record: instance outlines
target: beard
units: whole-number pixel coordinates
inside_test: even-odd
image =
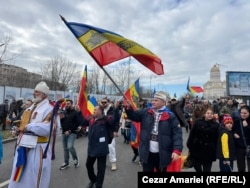
[[[40,95],[38,96],[37,96],[34,98],[32,100],[33,103],[38,103],[42,101],[42,96]]]

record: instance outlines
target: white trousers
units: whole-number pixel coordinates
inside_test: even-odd
[[[115,137],[111,140],[113,141],[108,145],[109,147],[109,160],[111,163],[116,162],[117,158],[116,160],[116,149],[115,148],[116,144]]]

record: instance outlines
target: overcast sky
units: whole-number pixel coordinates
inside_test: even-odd
[[[132,0],[76,0],[72,1],[60,0],[44,0],[40,1],[30,0],[7,0],[0,3],[0,35],[11,35],[14,40],[10,50],[17,51],[22,51],[22,55],[15,61],[16,65],[21,66],[29,71],[36,71],[39,64],[47,61],[59,54],[64,56],[68,59],[83,65],[92,65],[96,63],[93,60],[60,19],[59,14],[65,17],[67,21],[72,22],[84,23],[112,31],[136,42],[147,48],[161,58],[164,68],[165,75],[158,76],[140,64],[137,60],[132,61],[133,66],[137,66],[142,75],[140,85],[148,84],[151,79],[151,85],[157,89],[169,89],[169,85],[186,85],[189,75],[190,77],[190,85],[201,86],[210,79],[210,71],[214,64],[219,63],[221,72],[221,80],[225,80],[225,71],[250,71],[250,0],[244,0]],[[105,68],[109,70],[109,65]]]

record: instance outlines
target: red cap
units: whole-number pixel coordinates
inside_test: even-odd
[[[234,124],[233,123],[233,121],[231,116],[229,115],[224,115],[223,120],[223,122],[222,122],[224,126],[228,123]]]

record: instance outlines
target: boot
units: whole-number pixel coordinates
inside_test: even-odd
[[[113,162],[112,164],[111,162],[111,170],[113,171],[117,170],[116,163],[117,162]]]
[[[137,157],[137,155],[134,155],[132,159],[132,162],[136,162],[135,161]]]

